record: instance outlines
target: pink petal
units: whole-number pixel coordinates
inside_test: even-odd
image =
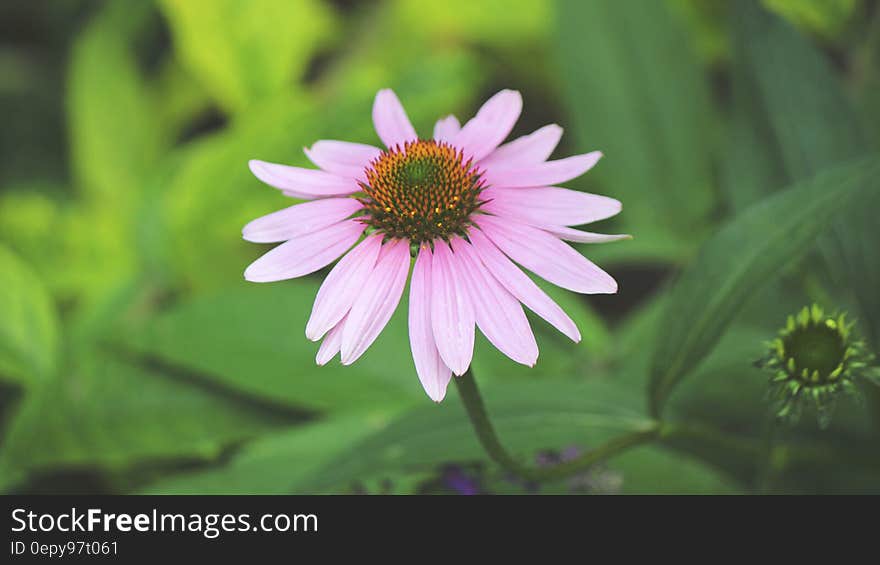
[[[311,148],[304,148],[305,154],[315,165],[328,172],[346,177],[363,180],[365,168],[381,154],[381,150],[370,145],[332,140],[322,140],[313,144]]]
[[[512,262],[478,229],[471,229],[468,235],[473,247],[488,270],[510,293],[530,309],[575,342],[580,342],[581,336],[575,324],[563,310],[521,270]]]
[[[345,219],[364,206],[354,198],[328,198],[296,205],[283,209],[249,222],[242,230],[243,238],[248,241],[259,243],[270,243],[284,241],[322,229]]]
[[[536,226],[569,226],[585,224],[609,218],[620,212],[621,203],[613,198],[556,187],[522,188],[492,188],[485,189],[480,198],[489,201],[483,205],[483,209],[499,216],[515,218]]]
[[[511,220],[502,220],[496,217],[485,215],[480,215],[475,218],[477,224],[489,238],[508,256],[539,276],[561,287],[577,292],[589,294],[617,292],[617,285],[613,278],[558,238],[540,229]]]
[[[455,253],[454,260],[461,261],[463,266],[461,270],[465,275],[465,285],[474,307],[476,324],[487,338],[496,348],[516,362],[532,367],[538,359],[538,347],[525,314],[518,300],[513,296],[488,272],[470,244],[460,237],[456,237],[450,242]]]
[[[368,237],[338,262],[325,279],[318,292],[306,328],[306,335],[309,340],[316,341],[337,324],[349,311],[356,298],[362,290],[375,265],[381,247],[382,237],[379,233]]]
[[[373,271],[365,282],[348,315],[343,334],[341,350],[341,360],[344,365],[349,365],[359,358],[374,341],[390,319],[400,300],[408,276],[410,261],[409,241],[405,240],[398,240],[385,245],[381,255]]]
[[[463,150],[466,156],[478,161],[491,153],[505,139],[512,129],[520,114],[522,107],[522,98],[519,92],[510,90],[502,90],[486,101],[477,113],[475,117],[467,122],[451,141],[453,145]]]
[[[402,105],[392,89],[383,89],[377,93],[373,107],[373,116],[374,126],[379,137],[386,146],[391,148],[397,145],[403,145],[404,142],[417,140],[417,134],[410,122]]]
[[[457,375],[463,375],[469,367],[473,355],[475,320],[474,308],[465,290],[457,260],[446,243],[439,240],[435,244],[432,264],[431,283],[431,323],[438,351],[444,363]]]
[[[269,185],[282,190],[287,194],[296,198],[309,199],[321,197],[349,195],[361,189],[354,180],[319,170],[275,164],[257,160],[250,160],[249,165],[250,169],[257,178]]]
[[[605,243],[628,239],[632,239],[632,236],[625,234],[603,234],[583,231],[567,227],[555,226],[543,227],[542,229],[563,240],[581,243]]]
[[[541,128],[530,134],[516,139],[499,147],[480,162],[482,168],[494,167],[498,169],[515,168],[521,168],[525,165],[539,164],[547,160],[560,141],[563,131],[561,127],[555,124],[551,124]]]
[[[356,242],[365,228],[365,224],[356,220],[347,220],[320,230],[294,238],[272,249],[250,265],[244,273],[246,280],[254,282],[268,282],[294,278],[306,275],[321,269],[339,257]]]
[[[460,123],[454,115],[450,115],[437,121],[434,129],[433,138],[438,141],[444,141],[449,142],[461,129]]]
[[[590,153],[542,163],[534,165],[506,169],[487,168],[484,177],[488,186],[505,188],[536,187],[547,186],[567,181],[580,176],[592,168],[602,156],[601,152],[595,151]]]
[[[316,363],[321,367],[333,359],[340,350],[342,341],[342,335],[346,319],[345,316],[342,320],[328,332],[322,342],[316,355]]]
[[[445,396],[447,387],[451,377],[451,371],[441,359],[435,343],[431,322],[431,299],[432,255],[428,245],[422,245],[413,270],[410,286],[409,313],[409,332],[411,349],[417,373],[424,389],[430,398],[439,403]]]

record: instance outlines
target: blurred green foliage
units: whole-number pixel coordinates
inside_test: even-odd
[[[4,313],[0,325],[0,376],[25,385],[33,384],[54,374],[58,355],[58,321],[50,296],[37,276],[19,259],[5,247],[0,247],[0,285],[3,289],[0,299],[0,309]]]
[[[316,0],[267,0],[259,2],[243,2],[239,0],[224,0],[212,2],[188,2],[184,0],[162,0],[161,7],[167,18],[182,63],[225,110],[239,111],[259,103],[277,93],[288,89],[290,81],[302,78],[315,51],[322,48],[332,40],[336,21],[329,7]]]
[[[252,158],[306,165],[301,148],[323,138],[377,143],[369,117],[376,90],[394,87],[418,130],[426,136],[437,118],[452,112],[464,121],[499,87],[520,89],[526,104],[514,136],[555,121],[567,129],[558,155],[600,149],[607,155],[599,167],[569,186],[621,198],[625,211],[602,227],[634,234],[633,242],[580,249],[619,278],[621,291],[616,296],[584,297],[543,286],[576,320],[585,340],[574,345],[539,319],[532,319],[542,355],[533,370],[516,365],[478,337],[473,367],[503,442],[524,461],[567,448],[589,449],[620,433],[647,428],[661,414],[667,430],[659,443],[619,455],[579,480],[618,492],[880,492],[880,392],[868,389],[865,403],[845,407],[826,432],[804,422],[769,445],[764,376],[751,365],[787,314],[810,302],[848,310],[875,351],[880,350],[880,231],[877,227],[880,109],[875,97],[880,71],[880,5],[870,0],[465,1],[245,0],[125,2],[80,0],[61,3],[5,3],[0,10],[0,97],[4,123],[0,175],[0,488],[8,492],[442,492],[442,471],[452,465],[477,471],[487,492],[533,492],[493,467],[479,447],[454,391],[438,406],[425,398],[410,359],[404,305],[368,353],[352,367],[314,365],[315,349],[302,333],[321,276],[270,285],[245,285],[240,273],[263,249],[239,239],[242,224],[290,202],[252,177],[245,163]],[[540,486],[540,492],[570,492],[571,481]]]

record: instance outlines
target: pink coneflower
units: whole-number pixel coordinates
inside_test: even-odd
[[[315,360],[322,366],[340,352],[343,365],[354,363],[377,338],[398,305],[415,257],[409,292],[409,334],[416,371],[427,394],[437,402],[443,399],[452,374],[463,375],[471,365],[476,326],[496,348],[515,361],[533,367],[539,351],[521,303],[577,343],[581,335],[572,320],[513,261],[552,283],[578,293],[616,293],[616,281],[562,240],[591,243],[613,241],[627,236],[595,234],[568,227],[606,219],[622,210],[619,200],[552,186],[580,176],[594,166],[602,154],[598,152],[547,161],[562,136],[562,128],[551,124],[501,146],[522,111],[521,94],[506,89],[491,97],[463,127],[453,115],[437,121],[431,140],[419,138],[396,95],[388,89],[378,92],[373,107],[374,128],[387,149],[341,141],[318,141],[304,152],[319,169],[307,169],[252,160],[249,165],[256,177],[292,197],[309,200],[253,221],[243,228],[244,239],[258,243],[283,242],[246,268],[245,279],[258,283],[305,276],[341,258],[320,286],[305,333],[311,341],[323,339]]]

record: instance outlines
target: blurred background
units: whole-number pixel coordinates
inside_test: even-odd
[[[7,493],[451,493],[880,492],[880,405],[876,388],[840,401],[829,429],[819,429],[813,416],[781,431],[768,423],[767,375],[753,366],[788,315],[813,302],[848,313],[875,351],[880,337],[880,262],[876,180],[835,228],[837,251],[809,245],[797,253],[772,233],[777,221],[810,226],[825,219],[797,198],[741,239],[706,245],[719,230],[803,178],[872,151],[880,120],[880,3],[867,0],[669,0],[665,1],[419,0],[194,0],[120,1],[70,0],[63,2],[3,2],[0,15],[0,488]],[[451,112],[466,121],[486,98],[503,87],[521,90],[525,109],[514,136],[555,121],[567,130],[556,156],[601,149],[607,157],[592,172],[568,186],[622,199],[625,211],[595,230],[634,233],[633,241],[579,249],[619,279],[619,295],[583,297],[545,287],[578,323],[585,340],[573,345],[541,320],[532,319],[542,354],[534,370],[516,366],[478,337],[473,368],[504,444],[537,466],[565,460],[657,415],[657,353],[678,329],[711,337],[664,396],[663,418],[694,432],[638,448],[556,484],[525,484],[493,467],[477,444],[454,390],[440,406],[428,401],[413,370],[403,307],[366,356],[352,367],[317,367],[304,328],[321,276],[269,285],[246,284],[242,270],[268,248],[240,240],[242,225],[291,202],[252,177],[245,164],[252,158],[306,166],[302,147],[326,138],[377,143],[369,113],[376,90],[390,86],[398,93],[417,129],[427,137],[436,119]],[[723,313],[706,310],[719,328],[695,327],[687,309],[676,307],[675,281],[705,255],[713,268],[701,292],[709,297],[758,272]],[[751,269],[740,257],[751,249],[770,266]]]

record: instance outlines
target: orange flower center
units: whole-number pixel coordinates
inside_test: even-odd
[[[367,224],[392,237],[407,238],[415,244],[440,238],[446,239],[455,234],[464,234],[471,215],[480,205],[479,195],[483,188],[480,171],[469,161],[465,162],[462,152],[445,143],[432,140],[418,140],[388,149],[372,162],[365,171],[367,182],[361,184],[365,196],[361,198],[368,216]]]

